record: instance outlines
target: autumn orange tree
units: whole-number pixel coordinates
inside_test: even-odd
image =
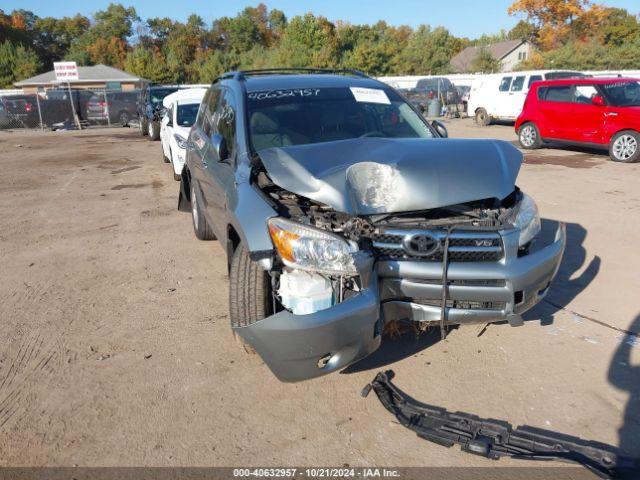
[[[594,4],[589,0],[516,0],[508,9],[509,15],[524,14],[529,22],[537,29],[537,43],[542,50],[551,50],[562,45],[571,39],[585,39],[608,14],[608,10],[599,5]]]

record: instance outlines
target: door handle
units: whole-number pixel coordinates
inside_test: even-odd
[[[604,114],[606,118],[607,117],[613,117],[618,116],[618,113],[614,112],[608,112]]]

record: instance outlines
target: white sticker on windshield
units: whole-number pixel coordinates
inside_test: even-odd
[[[382,104],[390,104],[390,101],[384,90],[378,89],[367,88],[357,87],[349,87],[354,97],[357,102],[375,103]]]

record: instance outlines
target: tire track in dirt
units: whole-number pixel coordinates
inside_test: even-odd
[[[60,357],[59,351],[54,342],[46,340],[44,336],[37,330],[22,339],[15,353],[7,352],[1,362],[0,373],[0,432],[6,426],[11,419],[15,418],[18,412],[26,412],[23,402],[25,398],[50,377],[56,371],[55,364]]]

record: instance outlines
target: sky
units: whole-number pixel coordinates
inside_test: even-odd
[[[409,25],[413,27],[422,24],[447,27],[454,35],[475,38],[485,33],[489,34],[512,28],[520,18],[507,15],[507,8],[514,0],[360,0],[262,0],[268,7],[283,10],[288,18],[309,12],[324,16],[333,21],[342,20],[357,24],[370,24],[382,19],[392,25]],[[57,17],[70,16],[79,13],[89,16],[93,13],[104,8],[112,1],[128,6],[134,6],[142,20],[152,17],[169,17],[183,22],[191,13],[197,13],[209,24],[213,19],[223,16],[233,16],[247,6],[256,6],[261,1],[211,0],[206,1],[190,0],[146,0],[142,1],[106,0],[0,0],[0,9],[8,12],[19,8],[29,10],[42,17],[49,16]],[[609,6],[625,8],[631,13],[640,14],[640,2],[636,0],[601,0],[597,2]]]

